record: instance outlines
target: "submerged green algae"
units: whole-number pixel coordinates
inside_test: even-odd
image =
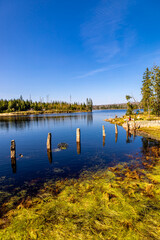
[[[25,196],[25,191],[21,192],[3,204],[2,209],[6,209],[0,220],[0,239],[53,239],[160,239],[160,157],[160,149],[157,147],[152,147],[142,156],[141,161],[136,160],[132,163],[128,164],[121,164],[103,171],[99,171],[94,173],[90,172],[84,172],[78,180],[74,179],[67,179],[55,182],[51,181],[46,182],[34,197],[29,196]]]

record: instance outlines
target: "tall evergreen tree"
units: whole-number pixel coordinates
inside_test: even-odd
[[[152,70],[152,74],[153,88],[153,113],[154,113],[159,116],[160,114],[160,68],[158,66],[154,66]]]
[[[145,111],[150,112],[152,105],[152,98],[153,94],[152,85],[151,74],[148,68],[146,68],[146,71],[144,73],[143,78],[141,91],[142,97],[142,102],[141,100],[144,110]]]
[[[86,102],[87,110],[92,111],[93,106],[93,102],[91,98],[88,99],[87,97]]]

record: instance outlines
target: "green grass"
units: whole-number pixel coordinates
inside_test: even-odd
[[[95,173],[89,172],[84,172],[78,180],[74,179],[68,179],[55,182],[49,181],[45,183],[35,197],[25,196],[25,191],[19,193],[4,203],[1,209],[5,210],[0,222],[0,239],[16,239],[20,240],[39,239],[77,239],[121,239],[125,240],[129,239],[133,240],[144,239],[160,239],[160,159],[159,157],[160,149],[153,146],[149,153],[139,162],[136,161],[131,164],[123,164],[101,171]]]
[[[105,119],[105,121],[110,122],[112,124],[117,124],[121,126],[122,126],[122,125],[126,120],[127,117],[125,116],[126,117],[115,118],[109,119]]]
[[[160,120],[160,117],[153,115],[148,115],[148,113],[141,113],[137,114],[131,115],[131,119],[137,121],[137,120],[140,121],[147,120],[145,121]],[[115,118],[105,119],[105,121],[109,121],[109,122],[114,124],[117,123],[118,125],[122,125],[125,121],[126,123],[126,119],[130,119],[128,118],[130,117],[125,115],[119,118]]]
[[[78,110],[80,109],[75,110],[59,109],[55,110],[55,109],[51,110],[40,110],[34,111],[36,110],[20,111],[10,112],[0,113],[0,117],[7,116],[23,115],[31,115],[35,114],[33,115],[44,114],[60,113],[68,113],[83,112],[91,112],[87,110]]]
[[[138,130],[146,133],[152,136],[153,137],[154,137],[160,140],[160,127],[145,127],[141,128]]]

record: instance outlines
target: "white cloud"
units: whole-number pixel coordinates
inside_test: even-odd
[[[81,75],[75,77],[74,79],[80,79],[95,75],[95,74],[108,71],[111,70],[121,67],[125,66],[127,64],[115,64],[113,65],[112,65],[105,67],[93,70]]]

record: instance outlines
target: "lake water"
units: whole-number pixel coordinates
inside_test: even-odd
[[[105,168],[108,166],[112,166],[119,162],[127,162],[131,160],[136,156],[141,154],[144,143],[144,138],[138,136],[134,137],[132,135],[127,138],[126,136],[126,132],[122,127],[118,127],[118,138],[115,134],[115,126],[109,123],[104,121],[104,119],[116,116],[121,116],[125,114],[126,110],[105,110],[101,111],[93,111],[93,113],[56,114],[41,116],[20,117],[0,118],[0,184],[5,185],[9,180],[15,186],[23,184],[27,181],[35,179],[43,179],[69,177],[78,177],[81,172],[85,170],[91,170]],[[16,143],[16,165],[11,166],[10,151],[10,145],[13,138]],[[46,146],[47,136],[50,131],[52,135],[52,154],[47,154]],[[80,128],[81,132],[81,145],[77,147],[76,140],[76,128]],[[69,147],[65,150],[61,150],[57,149],[57,145],[62,142],[67,143]],[[102,125],[105,125],[106,134],[105,143],[102,135]],[[19,156],[21,153],[23,157]]]

